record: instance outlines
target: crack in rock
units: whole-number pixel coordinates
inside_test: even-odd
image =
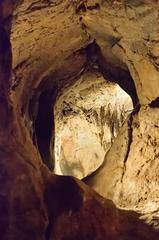
[[[133,139],[133,129],[132,125],[133,121],[133,112],[130,116],[130,117],[127,123],[128,125],[128,140],[127,149],[123,163],[123,170],[121,178],[121,183],[123,183],[123,179],[126,171],[126,165],[130,151],[131,146]]]

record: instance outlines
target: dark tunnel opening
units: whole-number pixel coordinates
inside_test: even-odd
[[[49,168],[50,169],[52,170],[54,166],[53,163],[53,159],[51,159],[50,152],[50,144],[52,136],[54,129],[54,123],[53,118],[54,120],[53,111],[53,102],[52,104],[53,95],[52,91],[43,91],[40,96],[39,99],[38,106],[38,110],[36,118],[34,124],[34,141],[35,141],[43,161]]]

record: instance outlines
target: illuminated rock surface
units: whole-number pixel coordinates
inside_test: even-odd
[[[104,160],[105,155],[110,148],[120,128],[127,117],[131,112],[133,108],[130,97],[116,84],[108,82],[97,72],[92,73],[86,73],[73,85],[63,90],[59,97],[57,99],[54,110],[55,122],[55,167],[54,172],[61,175],[71,175],[81,179],[89,175],[101,166]]]

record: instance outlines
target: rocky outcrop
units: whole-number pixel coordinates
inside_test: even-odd
[[[68,79],[73,79],[81,73],[85,67],[87,59],[84,48],[90,41],[89,37],[84,28],[83,30],[79,17],[75,13],[75,7],[68,1],[31,1],[24,1],[19,5],[17,6],[14,12],[12,31],[11,37],[13,54],[12,99],[18,116],[22,116],[23,130],[26,129],[34,140],[35,145],[37,143],[41,156],[45,159],[45,163],[51,168],[53,167],[50,161],[49,148],[51,137],[49,134],[52,130],[52,125],[48,128],[46,123],[50,121],[49,117],[50,117],[53,102],[59,89],[67,83]],[[39,130],[39,127],[42,123],[44,131]],[[49,110],[43,107],[45,103],[48,105]],[[69,36],[71,36],[71,40],[68,42]]]
[[[158,213],[159,202],[158,201],[159,196],[158,195],[158,155],[159,151],[158,134],[159,134],[158,127],[158,109],[146,106],[141,108],[138,114],[132,115],[128,121],[122,128],[120,134],[114,143],[111,149],[105,158],[105,162],[102,168],[95,176],[88,179],[88,183],[100,194],[105,197],[113,200],[119,207],[133,209],[141,212],[149,222],[153,223],[156,228],[159,228]]]
[[[0,116],[0,236],[3,240],[31,239],[55,239],[59,240],[74,239],[110,239],[114,240],[121,239],[149,239],[157,239],[159,235],[157,229],[158,198],[157,194],[158,190],[157,181],[158,181],[157,168],[158,149],[157,132],[158,121],[156,105],[158,96],[157,73],[158,68],[157,57],[157,19],[158,3],[154,1],[96,1],[92,0],[84,1],[31,1],[27,0],[21,1],[15,1],[1,0],[0,5]],[[112,202],[101,197],[84,184],[72,177],[60,177],[53,175],[43,163],[37,147],[33,143],[34,123],[39,112],[39,99],[42,94],[47,96],[52,93],[57,93],[69,79],[73,81],[78,75],[82,74],[87,64],[91,67],[98,65],[104,77],[108,76],[108,81],[113,79],[124,86],[137,103],[137,98],[132,76],[134,79],[138,96],[141,104],[152,104],[148,106],[143,106],[138,114],[133,115],[125,128],[127,143],[124,150],[119,150],[124,157],[122,164],[122,185],[121,203],[128,208],[132,207],[137,201],[142,203],[137,206],[142,208],[149,217],[149,224],[140,219],[141,215],[131,211],[119,210]],[[16,4],[12,31],[13,67],[14,73],[11,80],[11,48],[9,37],[11,18],[14,3]],[[109,51],[105,56],[101,42],[107,44]],[[115,52],[116,63],[112,56],[109,45]],[[118,36],[117,30],[123,36],[117,45]],[[141,67],[146,67],[150,70],[139,73]],[[140,154],[141,162],[137,159],[135,150]],[[118,144],[118,137],[114,143],[112,149]],[[126,180],[132,181],[132,186],[127,185]],[[112,194],[112,198],[117,202],[118,198]],[[132,167],[132,159],[137,163]],[[143,199],[138,201],[139,193]],[[11,84],[13,90],[10,95]],[[152,78],[153,84],[149,82]]]
[[[133,109],[132,102],[129,96],[116,84],[106,81],[98,71],[84,73],[81,78],[75,82],[75,84],[63,89],[56,101],[54,109],[55,123],[55,136],[53,135],[55,139],[55,144],[52,148],[52,154],[54,154],[54,148],[55,146],[55,164],[54,173],[62,175],[71,175],[80,179],[89,175],[101,166],[104,160],[104,157],[110,148],[120,128],[127,117]]]
[[[158,23],[159,19],[158,8],[159,8],[158,1],[146,1],[140,0],[138,1],[106,1],[99,5],[100,7],[93,10],[89,8],[86,12],[82,14],[83,23],[84,23],[90,34],[93,37],[100,48],[101,53],[104,58],[106,63],[114,66],[114,71],[118,68],[129,69],[131,75],[135,83],[139,100],[141,104],[149,104],[159,96],[158,88],[158,62],[157,51],[154,56],[154,49],[157,50],[158,40]],[[99,62],[103,69],[109,70],[104,64],[104,62]],[[113,68],[111,73],[113,75]],[[132,86],[130,86],[132,91]]]
[[[157,123],[158,108],[158,92],[159,89],[158,80],[159,75],[158,70],[158,61],[156,44],[158,44],[158,11],[159,7],[158,2],[140,1],[131,2],[126,0],[123,6],[120,1],[114,1],[113,7],[110,3],[103,4],[99,10],[87,11],[83,15],[83,20],[88,31],[96,39],[96,43],[100,46],[100,53],[105,61],[97,60],[104,74],[113,75],[116,68],[124,69],[128,68],[135,84],[139,101],[142,106],[140,112],[136,111],[131,115],[129,119],[122,128],[119,135],[105,159],[104,166],[95,174],[86,181],[98,192],[103,196],[112,199],[118,206],[126,208],[136,209],[140,210],[144,215],[147,211],[148,222],[153,222],[156,227],[158,227],[158,196],[155,195],[158,191],[158,175],[153,168],[157,169],[157,160],[158,145],[156,141],[158,132],[156,121]],[[113,67],[110,71],[107,67],[108,62]],[[152,53],[155,47],[156,53]],[[96,27],[100,24],[100,28]],[[148,106],[150,104],[153,109]]]
[[[79,18],[75,13],[73,5],[68,1],[24,1],[15,9],[14,14],[11,39],[13,51],[13,58],[14,80],[12,88],[16,91],[13,92],[13,98],[17,107],[23,114],[27,114],[29,101],[37,92],[39,89],[39,94],[46,89],[55,88],[57,84],[59,85],[63,85],[66,78],[70,78],[75,75],[77,75],[86,64],[86,59],[85,52],[80,52],[79,50],[87,45],[89,41],[89,37],[81,26]],[[24,117],[28,120],[28,116]],[[39,84],[41,84],[41,89],[39,85]]]
[[[121,240],[132,239],[136,240],[137,239],[155,239],[158,235],[158,231],[152,231],[151,227],[146,224],[141,220],[139,220],[139,214],[129,211],[117,210],[114,204],[110,200],[105,200],[97,195],[92,190],[82,183],[72,178],[64,177],[58,177],[48,183],[47,181],[47,186],[49,190],[45,194],[45,199],[48,204],[50,217],[51,219],[49,227],[47,230],[47,239],[55,239],[59,240],[72,239],[91,239],[95,240],[97,239],[101,240],[108,239],[116,240],[117,239]]]

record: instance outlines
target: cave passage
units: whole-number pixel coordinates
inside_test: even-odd
[[[72,85],[64,90],[58,97],[55,103],[54,110],[54,114],[55,134],[54,139],[55,145],[49,148],[54,148],[55,162],[54,172],[57,174],[73,176],[82,179],[95,171],[103,164],[105,156],[111,147],[118,134],[121,127],[133,109],[133,104],[130,97],[118,84],[106,81],[98,71],[91,71],[84,74]]]
[[[91,70],[84,73],[70,85],[60,90],[57,96],[57,90],[49,91],[47,90],[42,92],[39,98],[37,115],[34,123],[35,141],[44,163],[55,173],[59,175],[67,175],[74,176],[81,179],[89,175],[101,166],[104,160],[105,155],[113,143],[114,139],[117,135],[120,128],[128,115],[129,115],[133,108],[132,100],[128,94],[117,84],[104,79],[103,75],[99,72],[95,70]]]
[[[33,140],[39,151],[43,161],[49,168],[57,174],[74,176],[80,179],[90,174],[98,168],[104,160],[104,156],[114,141],[113,138],[117,136],[117,133],[128,115],[138,104],[138,99],[134,82],[128,69],[123,69],[108,62],[103,58],[101,51],[95,41],[93,43],[89,44],[85,50],[87,54],[87,65],[86,69],[79,78],[75,79],[71,85],[58,87],[61,82],[59,78],[55,87],[48,90],[47,83],[44,84],[47,90],[43,90],[39,97],[37,97],[38,107],[37,114],[33,113],[36,109],[32,108],[31,116],[36,116],[33,122],[33,131],[34,133]],[[110,89],[107,93],[107,87],[104,91],[104,83],[110,86],[118,86],[116,92],[112,93],[118,97],[115,101],[111,95],[102,100],[103,96],[109,93]],[[125,92],[125,99],[131,99],[133,104],[129,103],[129,107],[126,107],[126,102],[121,103],[120,109],[116,109],[120,104],[120,93],[123,98]],[[70,101],[66,93],[70,91],[75,95],[70,96]],[[63,101],[59,104],[59,99],[63,94]],[[101,97],[99,106],[96,107],[96,101],[98,102]],[[88,73],[88,80],[83,79]],[[87,102],[89,106],[81,106]],[[41,90],[41,86],[37,92],[39,94]],[[93,170],[91,169],[90,165],[94,165]],[[78,106],[78,101],[82,105]],[[60,121],[62,125],[57,125]],[[75,139],[74,135],[78,135]],[[85,151],[81,151],[82,147]],[[111,105],[111,100],[114,103]],[[94,73],[96,77],[92,75]],[[106,140],[106,135],[108,136]]]

